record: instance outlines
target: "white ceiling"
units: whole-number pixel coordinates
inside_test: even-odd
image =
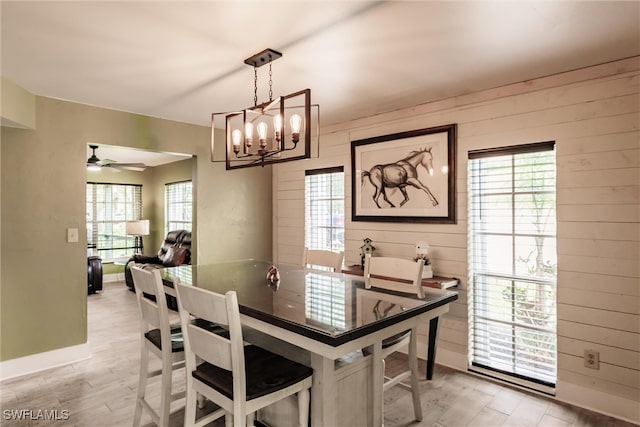
[[[242,60],[268,47],[281,51],[284,56],[273,63],[273,95],[282,95],[310,87],[313,102],[320,105],[321,125],[332,124],[432,101],[640,54],[640,2],[598,1],[469,2],[264,1],[13,1],[1,1],[1,74],[34,94],[169,119],[209,126],[211,113],[234,110],[253,105],[253,69]],[[267,101],[267,66],[259,69],[259,102]]]

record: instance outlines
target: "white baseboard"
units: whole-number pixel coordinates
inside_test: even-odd
[[[123,281],[125,280],[124,273],[110,273],[112,274],[107,274],[103,275],[103,282],[106,283],[116,282]]]
[[[89,342],[86,343],[63,348],[0,362],[0,381],[18,377],[52,368],[69,364],[90,358],[91,354]]]
[[[556,399],[563,402],[577,406],[640,425],[640,406],[638,401],[627,399],[607,393],[594,390],[578,385],[561,381],[558,381],[556,388]]]

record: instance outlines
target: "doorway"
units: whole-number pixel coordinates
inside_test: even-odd
[[[166,235],[167,223],[165,204],[166,184],[178,182],[193,182],[196,175],[197,159],[191,154],[163,153],[126,147],[87,143],[87,160],[94,154],[100,161],[101,167],[94,170],[87,170],[86,217],[87,241],[87,255],[101,258],[104,282],[124,281],[124,268],[127,261],[134,253],[141,253],[145,255],[156,255]],[[141,220],[147,223],[146,229],[130,234],[132,227],[127,231],[127,223]],[[188,201],[191,205],[191,211],[195,213],[195,193],[193,189]],[[190,226],[195,232],[196,222],[192,216]]]

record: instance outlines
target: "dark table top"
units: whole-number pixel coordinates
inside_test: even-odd
[[[457,292],[442,290],[427,290],[425,299],[419,299],[415,296],[376,289],[365,289],[364,278],[353,275],[313,270],[291,265],[277,265],[281,279],[277,286],[271,286],[267,279],[267,272],[272,263],[253,260],[244,260],[202,265],[187,265],[163,269],[161,273],[165,285],[172,286],[173,277],[178,277],[182,283],[193,285],[223,294],[230,290],[236,291],[241,313],[335,347],[355,339],[454,301],[458,298]]]

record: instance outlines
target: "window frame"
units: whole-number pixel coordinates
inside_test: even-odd
[[[495,377],[549,394],[554,394],[557,380],[557,197],[557,162],[555,156],[555,140],[537,143],[469,151],[468,191],[469,227],[469,315],[470,319],[469,354],[469,370]],[[526,208],[532,213],[542,210],[553,210],[553,233],[530,233],[529,238],[551,238],[554,243],[552,250],[555,255],[555,271],[552,277],[538,276],[532,273],[524,274],[518,270],[518,249],[527,245],[515,243],[525,235],[517,224]],[[521,155],[553,151],[553,173],[552,191],[546,190],[547,182],[540,186],[543,190],[526,191],[518,189],[517,161],[522,159]],[[544,328],[523,324],[519,302],[522,297],[520,289],[525,289],[525,296],[529,286],[546,295],[552,295],[553,306],[548,327]],[[512,322],[502,321],[505,330],[511,327],[511,335],[505,335],[511,343],[512,370],[503,368],[507,363],[494,361],[502,357],[509,359],[505,352],[506,344],[496,344],[499,340],[496,325],[501,322],[494,313],[492,318],[491,293],[504,286],[501,296],[511,306]],[[485,228],[492,223],[486,217],[486,208],[480,205],[488,203],[482,200],[483,196],[488,199],[497,194],[511,200],[511,231],[507,233],[490,232]],[[505,180],[485,184],[484,192],[477,188],[487,175],[474,170],[476,160],[511,155],[510,176]],[[496,262],[492,267],[486,261],[482,264],[486,254],[491,252],[486,248],[488,236],[511,238],[510,272],[502,271]],[[518,201],[518,196],[528,195],[534,200],[537,194],[552,195],[553,206],[527,208],[525,202]],[[511,183],[511,193],[491,191],[489,187],[503,183]],[[535,351],[545,351],[552,356],[546,361]],[[524,350],[524,341],[535,345]],[[527,365],[535,365],[535,369],[527,369]],[[550,369],[549,374],[545,376],[544,369]],[[544,338],[550,338],[551,342],[545,342]],[[486,329],[480,327],[484,322]],[[533,163],[526,166],[532,168]]]
[[[141,240],[134,236],[122,235],[117,238],[126,242],[124,246],[116,246],[112,245],[101,247],[100,243],[105,240],[99,238],[100,224],[112,230],[112,234],[105,234],[112,237],[105,239],[113,243],[114,239],[113,229],[121,226],[126,228],[126,221],[142,220],[142,184],[109,183],[101,182],[87,182],[86,191],[87,196],[91,193],[91,200],[87,197],[86,204],[87,249],[89,254],[101,256],[104,262],[116,261],[134,255],[141,247]],[[99,201],[97,197],[100,186],[109,188],[111,201]],[[114,188],[117,189],[124,186],[125,202],[114,201]],[[113,211],[117,204],[125,206],[124,218],[112,219],[118,214]],[[102,213],[103,218],[110,217],[111,219],[99,219],[99,203],[108,204],[111,211]],[[129,190],[133,191],[132,200],[128,201],[126,196]],[[117,256],[113,251],[125,251]],[[88,214],[91,208],[91,215]]]
[[[304,236],[305,246],[310,249],[328,250],[336,252],[344,251],[345,243],[345,183],[344,166],[333,167],[305,170],[305,231]],[[328,176],[333,174],[341,174],[342,190],[341,194],[335,194],[333,186],[331,186],[328,196],[314,197],[310,194],[311,189],[309,181],[320,175]],[[312,215],[315,211],[311,205],[325,201],[329,203],[331,213],[338,204],[337,209],[341,208],[342,220],[342,224],[335,225],[332,217],[329,225],[324,224],[320,225],[320,221]],[[330,236],[329,245],[320,245],[317,236],[313,236],[312,229],[318,229],[319,227],[328,231]],[[335,246],[336,240],[332,236],[341,236],[341,245]]]
[[[165,183],[164,188],[164,226],[165,236],[169,231],[176,230],[183,230],[192,231],[193,223],[193,180],[182,180],[173,182]],[[169,193],[172,189],[188,183],[190,187],[190,200],[185,200],[173,201],[169,200]],[[188,221],[181,219],[177,219],[173,220],[171,217],[172,210],[170,209],[171,205],[179,205],[177,204],[189,205],[190,211],[189,216],[192,218]],[[172,228],[172,223],[179,224],[183,225],[177,228]]]

